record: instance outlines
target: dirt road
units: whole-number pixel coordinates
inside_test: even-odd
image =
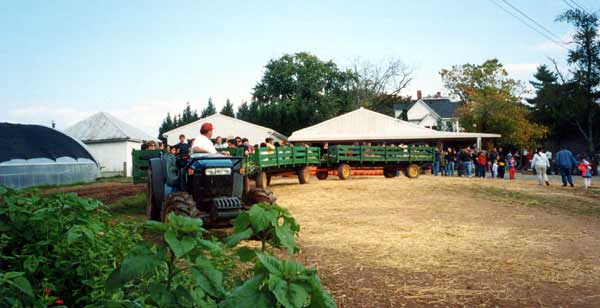
[[[278,197],[278,203],[290,209],[301,225],[299,242],[302,249],[299,258],[307,265],[317,267],[325,284],[333,293],[339,307],[600,307],[600,194],[556,186],[542,187],[531,181],[449,178],[423,176],[418,179],[366,177],[343,181],[334,178],[324,181],[313,179],[309,185],[299,185],[295,179],[273,178],[272,189]]]

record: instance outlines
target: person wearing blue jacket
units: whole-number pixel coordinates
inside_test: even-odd
[[[567,186],[567,180],[571,187],[574,187],[573,181],[571,175],[571,171],[573,167],[577,165],[577,162],[570,151],[566,149],[561,149],[556,155],[556,162],[560,170],[563,186]]]

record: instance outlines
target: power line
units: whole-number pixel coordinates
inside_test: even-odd
[[[589,12],[584,6],[580,4],[575,0],[570,0],[570,2],[574,3],[577,7],[586,12],[589,14]]]
[[[566,4],[573,9],[577,9],[575,6],[568,1],[566,0],[561,0]]]
[[[520,17],[493,0],[488,0],[498,7],[504,11],[518,20],[526,26],[539,34],[543,36],[552,42],[565,49],[569,49],[564,46],[564,43],[559,41],[545,33],[528,23],[523,19]]]
[[[546,27],[542,25],[519,9],[513,5],[507,0],[501,0],[505,3],[523,16],[529,20],[559,41],[560,41],[560,37],[556,35],[551,31],[546,28]]]

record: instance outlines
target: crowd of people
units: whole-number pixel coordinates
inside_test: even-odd
[[[535,151],[525,151],[521,153],[517,151],[505,151],[501,148],[494,148],[490,151],[482,150],[470,146],[454,150],[450,147],[446,149],[442,148],[436,148],[432,169],[432,173],[436,176],[454,176],[456,170],[457,176],[483,178],[487,177],[501,179],[507,178],[511,180],[516,179],[517,170],[534,170],[540,185],[551,185],[547,175],[551,174],[552,170],[556,170],[560,173],[563,186],[574,186],[572,174],[578,173],[583,177],[586,190],[591,184],[592,173],[594,167],[589,156],[583,154],[578,161],[568,149],[563,149],[556,153],[556,157],[554,159],[551,151],[546,151],[543,147],[539,147]]]

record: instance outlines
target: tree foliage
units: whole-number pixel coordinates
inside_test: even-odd
[[[196,109],[192,110],[189,101],[182,112],[182,113],[171,118],[170,112],[168,113],[166,118],[162,122],[159,129],[158,139],[166,143],[166,139],[162,137],[163,133],[187,124],[194,122],[200,118],[198,115]]]
[[[235,117],[235,114],[233,105],[229,99],[228,100],[227,98],[226,103],[223,107],[220,112],[220,114],[225,115],[231,117]]]
[[[501,145],[521,147],[526,147],[534,145],[536,141],[542,138],[547,130],[544,126],[531,122],[528,118],[528,110],[521,102],[521,96],[524,92],[524,87],[520,82],[510,78],[501,63],[495,59],[485,61],[482,65],[469,64],[454,66],[448,70],[444,69],[440,73],[446,88],[463,100],[458,112],[463,127],[468,131],[492,133],[497,133],[502,135],[499,141]]]
[[[212,101],[212,98],[209,98],[208,102],[207,107],[202,110],[201,113],[200,118],[204,118],[215,114],[217,113],[216,109]]]

